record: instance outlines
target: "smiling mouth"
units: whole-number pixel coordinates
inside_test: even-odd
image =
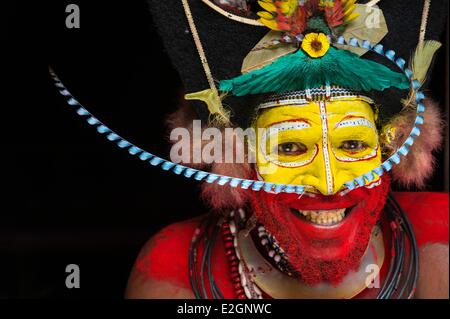
[[[342,209],[324,210],[303,210],[291,209],[294,213],[294,214],[307,221],[314,224],[322,226],[333,226],[341,223],[350,212],[352,208],[340,208]]]

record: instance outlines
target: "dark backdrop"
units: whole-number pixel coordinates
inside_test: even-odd
[[[203,213],[208,209],[198,200],[198,184],[152,167],[120,150],[90,127],[69,108],[53,86],[46,67],[52,65],[71,92],[93,113],[120,134],[138,145],[167,157],[168,147],[164,117],[174,109],[181,96],[181,84],[166,55],[154,28],[144,0],[126,1],[86,1],[19,1],[6,8],[7,42],[1,48],[8,53],[2,73],[5,80],[2,85],[2,149],[6,163],[2,165],[3,196],[0,220],[0,297],[64,298],[83,297],[122,298],[128,275],[139,249],[152,234],[165,225]],[[446,58],[444,47],[439,55],[432,85],[437,100],[445,102]],[[71,263],[79,264],[81,271],[81,288],[69,290],[65,286],[65,266]],[[81,10],[81,29],[67,29],[65,8],[68,3],[77,3]],[[429,190],[444,191],[444,152],[439,152],[439,168],[430,183]]]

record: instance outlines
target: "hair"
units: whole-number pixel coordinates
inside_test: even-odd
[[[424,116],[424,123],[420,127],[421,134],[415,137],[414,144],[410,147],[410,151],[399,163],[392,168],[392,175],[393,181],[406,188],[416,187],[420,189],[424,188],[427,179],[432,175],[436,162],[433,153],[441,147],[442,141],[442,132],[445,126],[439,109],[436,103],[429,99],[424,99],[425,108]],[[400,147],[408,137],[414,124],[416,116],[415,106],[415,102],[408,104],[399,114],[392,117],[384,126],[384,131],[391,129],[393,130],[390,141],[382,141],[386,152],[387,156]],[[386,136],[386,131],[381,134]]]

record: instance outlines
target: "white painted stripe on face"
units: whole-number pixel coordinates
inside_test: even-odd
[[[269,130],[269,135],[285,131],[294,130],[298,130],[305,129],[311,127],[309,126],[311,125],[304,121],[286,121],[288,122],[283,122],[275,124],[269,127],[268,132]]]
[[[372,122],[365,118],[356,118],[354,119],[350,119],[344,120],[340,122],[336,125],[336,128],[347,127],[361,126],[365,126],[371,128],[371,129],[375,129],[375,128]]]
[[[333,192],[333,179],[331,170],[330,157],[329,149],[328,144],[328,120],[326,110],[326,106],[324,101],[319,101],[320,115],[322,126],[322,146],[325,165],[327,189],[328,195],[331,195]]]
[[[317,154],[318,150],[315,145],[314,150],[311,156],[304,160],[300,161],[283,162],[276,159],[277,154],[267,154],[266,149],[267,145],[266,145],[268,137],[273,141],[278,138],[277,134],[281,132],[293,130],[299,130],[306,129],[312,127],[307,122],[303,121],[287,121],[285,122],[277,123],[264,130],[261,140],[260,147],[261,152],[267,161],[271,162],[279,166],[286,167],[300,167],[305,165],[311,162]]]
[[[340,161],[345,162],[353,162],[365,160],[375,157],[377,155],[378,147],[378,143],[375,148],[368,154],[364,156],[360,157],[356,157],[340,156],[337,154],[334,147],[331,148],[334,156]]]
[[[335,128],[349,127],[364,126],[369,128],[373,130],[376,137],[377,133],[376,128],[372,122],[365,118],[353,118],[351,119],[344,120],[336,124]],[[355,157],[339,156],[335,151],[334,147],[332,145],[332,151],[334,155],[338,160],[348,162],[352,162],[364,160],[377,156],[378,146],[378,140],[375,148],[371,152],[371,153],[366,155],[362,157]]]
[[[266,159],[267,160],[279,166],[283,167],[287,167],[294,168],[304,166],[312,162],[312,161],[316,156],[318,152],[318,148],[316,144],[312,153],[307,159],[306,159],[302,161],[291,161],[289,162],[281,161],[274,159],[270,156],[267,156]]]

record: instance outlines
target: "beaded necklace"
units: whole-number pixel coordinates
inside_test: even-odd
[[[242,208],[236,212],[232,211],[225,217],[210,214],[197,228],[192,239],[189,254],[189,276],[192,289],[196,298],[210,299],[208,298],[220,299],[224,298],[219,288],[216,284],[211,271],[211,259],[212,249],[217,239],[219,231],[222,230],[222,234],[232,282],[238,299],[260,299],[268,297],[251,279],[250,275],[243,262],[237,248],[238,242],[236,237],[239,230],[245,229],[248,221]],[[387,275],[376,299],[410,299],[414,296],[418,275],[418,250],[412,228],[405,214],[392,194],[388,194],[385,210],[389,219],[392,233],[392,256]],[[279,269],[284,269],[289,272],[288,258],[282,249],[276,242],[275,238],[268,233],[261,224],[257,229],[261,243],[266,249],[268,258],[272,258]],[[199,271],[197,258],[199,248],[203,242],[203,253]],[[208,284],[209,289],[205,288]]]

